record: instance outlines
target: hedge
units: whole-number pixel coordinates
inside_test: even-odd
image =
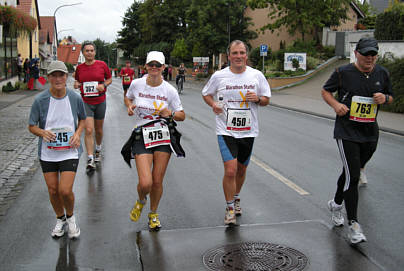
[[[404,113],[404,68],[403,70],[404,64],[404,58],[395,58],[391,59],[383,58],[378,59],[378,64],[382,65],[388,70],[390,74],[390,78],[392,82],[392,88],[394,95],[394,102],[389,105],[383,105],[382,108],[384,111],[388,111],[398,113]]]

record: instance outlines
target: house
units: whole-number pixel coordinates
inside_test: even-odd
[[[0,0],[0,82],[0,93],[1,91],[1,87],[9,82],[14,82],[18,80],[17,75],[17,62],[18,54],[21,54],[21,58],[28,58],[32,56],[38,55],[38,49],[34,41],[40,27],[40,23],[38,13],[36,0],[27,1],[8,0]],[[5,14],[9,14],[9,16],[2,16],[3,12]]]
[[[255,39],[250,41],[252,48],[256,48],[263,44],[269,45],[272,51],[276,51],[280,49],[280,43],[284,42],[287,46],[297,39],[301,39],[303,37],[299,32],[293,35],[289,34],[287,28],[283,27],[271,33],[271,30],[266,30],[263,34],[259,29],[270,22],[268,17],[269,9],[270,8],[258,9],[253,10],[248,7],[245,12],[245,16],[251,18],[253,25],[249,26],[249,30],[257,31],[258,37]],[[333,29],[340,31],[344,30],[355,30],[359,18],[363,18],[364,14],[360,10],[357,5],[352,1],[348,11],[348,19],[339,26]],[[305,39],[314,37],[309,34],[305,34]]]
[[[41,27],[40,20],[38,4],[38,0],[19,0],[16,8],[25,14],[30,16],[37,20],[37,26],[34,31],[30,34],[23,33],[18,36],[17,41],[17,47],[18,53],[20,53],[22,58],[39,58],[39,31]]]
[[[40,16],[41,26],[39,33],[39,51],[41,62],[41,68],[46,69],[51,61],[57,59],[57,31],[55,17],[53,16]]]
[[[69,44],[67,45],[59,45],[57,49],[57,54],[58,60],[62,61],[66,63],[69,63],[76,67],[77,65],[82,63],[85,61],[84,57],[81,52],[81,44]]]

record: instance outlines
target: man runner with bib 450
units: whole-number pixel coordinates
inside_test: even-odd
[[[85,62],[77,66],[75,73],[75,80],[74,87],[75,89],[79,88],[84,102],[87,115],[85,133],[85,143],[88,156],[87,170],[94,170],[96,166],[95,163],[100,161],[101,151],[101,146],[103,135],[103,126],[106,110],[106,96],[107,86],[112,83],[112,77],[109,69],[105,62],[97,60],[95,60],[96,49],[94,44],[90,42],[84,42],[82,46],[82,52],[85,58]],[[94,140],[93,133],[95,129],[96,150],[94,155]]]
[[[248,57],[247,47],[244,42],[237,40],[230,43],[227,52],[230,66],[214,73],[211,78],[202,90],[203,99],[211,107],[216,116],[216,132],[218,139],[219,147],[224,164],[225,173],[223,179],[223,187],[225,198],[227,205],[224,222],[227,225],[236,223],[236,215],[241,215],[240,199],[239,195],[246,176],[246,172],[252,151],[254,140],[258,135],[258,106],[265,106],[269,104],[269,100],[271,93],[270,87],[265,77],[261,72],[246,65]]]
[[[342,203],[345,202],[349,227],[348,237],[351,243],[356,244],[367,240],[358,222],[357,214],[358,204],[358,184],[360,176],[360,171],[371,158],[376,149],[379,135],[379,128],[377,122],[377,114],[380,104],[389,104],[393,102],[392,89],[388,71],[384,68],[376,64],[378,49],[378,42],[373,38],[361,38],[357,44],[355,51],[356,62],[338,68],[331,76],[323,87],[322,94],[323,99],[333,108],[337,115],[335,123],[334,134],[343,164],[343,169],[337,184],[337,190],[333,199],[328,202],[328,207],[331,212],[331,220],[335,226],[344,226],[344,219],[342,212]],[[332,95],[334,91],[338,91],[338,100]]]

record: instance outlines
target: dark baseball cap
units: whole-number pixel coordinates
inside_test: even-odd
[[[357,44],[355,50],[359,52],[359,53],[363,55],[368,53],[369,52],[375,52],[377,55],[379,49],[377,40],[373,38],[361,38]]]

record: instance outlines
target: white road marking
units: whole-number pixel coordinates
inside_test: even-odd
[[[257,158],[253,156],[251,158],[252,163],[253,162],[260,167],[270,174],[289,187],[301,195],[309,195],[310,193],[306,191],[302,188],[290,180],[285,177],[275,170],[268,165],[261,161]]]

